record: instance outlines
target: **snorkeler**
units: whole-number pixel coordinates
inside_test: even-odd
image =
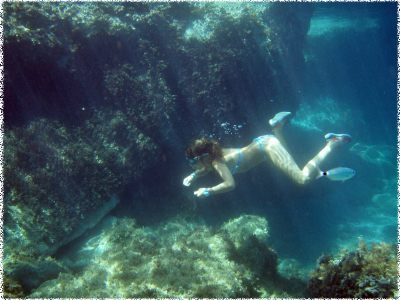
[[[298,184],[304,184],[324,176],[332,180],[339,180],[344,181],[354,176],[355,171],[348,168],[337,168],[326,172],[322,172],[319,167],[321,163],[333,149],[342,144],[351,142],[351,136],[347,134],[339,134],[329,133],[325,135],[326,145],[316,156],[305,165],[303,169],[300,169],[292,157],[284,147],[284,141],[281,134],[282,127],[287,121],[291,113],[289,112],[279,112],[268,122],[272,128],[273,135],[265,135],[255,138],[251,144],[242,148],[228,149],[222,148],[216,141],[205,138],[195,140],[186,150],[186,156],[191,166],[195,171],[188,176],[183,181],[183,185],[190,186],[194,180],[208,173],[214,169],[221,178],[223,182],[213,187],[205,188],[200,188],[193,193],[198,197],[204,197],[233,190],[235,186],[234,174],[245,172],[264,161],[269,160],[276,166],[283,171]]]

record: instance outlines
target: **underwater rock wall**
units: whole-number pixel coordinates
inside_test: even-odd
[[[245,111],[250,115],[239,114],[240,121],[251,116],[263,118],[281,108],[294,109],[298,102],[297,96],[303,63],[302,50],[312,11],[311,5],[272,4],[264,3],[245,5],[226,5],[206,3],[5,3],[5,62],[6,66],[5,91],[8,106],[6,110],[6,125],[17,124],[30,120],[26,110],[29,104],[32,108],[30,114],[61,119],[66,122],[75,124],[90,116],[91,107],[107,107],[124,110],[137,126],[148,134],[163,140],[171,138],[166,129],[173,128],[183,139],[190,137],[201,128],[208,132],[219,128],[219,118]],[[187,125],[184,129],[176,128],[177,121]],[[249,111],[249,103],[253,103],[254,111]],[[81,107],[87,110],[82,114]]]

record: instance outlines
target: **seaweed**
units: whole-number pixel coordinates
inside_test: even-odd
[[[313,273],[309,282],[308,287],[309,292],[312,297],[365,298],[390,298],[397,295],[397,277],[396,246],[382,242],[373,244],[368,247],[366,243],[361,240],[356,250],[352,251],[348,251],[344,250],[335,256],[324,255],[320,257],[317,268]]]

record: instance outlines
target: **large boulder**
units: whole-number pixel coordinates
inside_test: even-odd
[[[267,222],[264,218],[256,216],[245,216],[227,222],[217,231],[198,222],[189,222],[182,219],[175,219],[155,227],[140,227],[130,218],[121,219],[111,218],[104,222],[102,231],[83,242],[76,250],[66,254],[61,260],[71,269],[60,273],[59,277],[47,281],[29,295],[31,297],[72,297],[79,298],[104,297],[111,298],[177,297],[181,298],[206,297],[216,298],[223,297],[286,297],[292,295],[282,284],[279,288],[274,287],[275,283],[271,277],[261,277],[256,265],[247,264],[232,253],[231,245],[246,245],[252,242],[253,238],[266,245]],[[260,263],[271,251],[266,247],[257,249]],[[253,255],[254,250],[247,247],[241,247],[241,255],[244,257]],[[239,224],[246,229],[234,232],[238,227],[234,224]],[[276,260],[272,260],[275,264],[269,267],[276,268]]]

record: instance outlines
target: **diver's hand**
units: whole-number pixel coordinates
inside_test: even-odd
[[[194,192],[194,195],[200,198],[202,198],[209,197],[210,195],[210,189],[208,188],[202,188],[198,189],[198,190]]]
[[[197,174],[193,173],[191,174],[185,178],[184,177],[183,184],[185,186],[190,186],[195,178],[197,176],[195,175]]]

